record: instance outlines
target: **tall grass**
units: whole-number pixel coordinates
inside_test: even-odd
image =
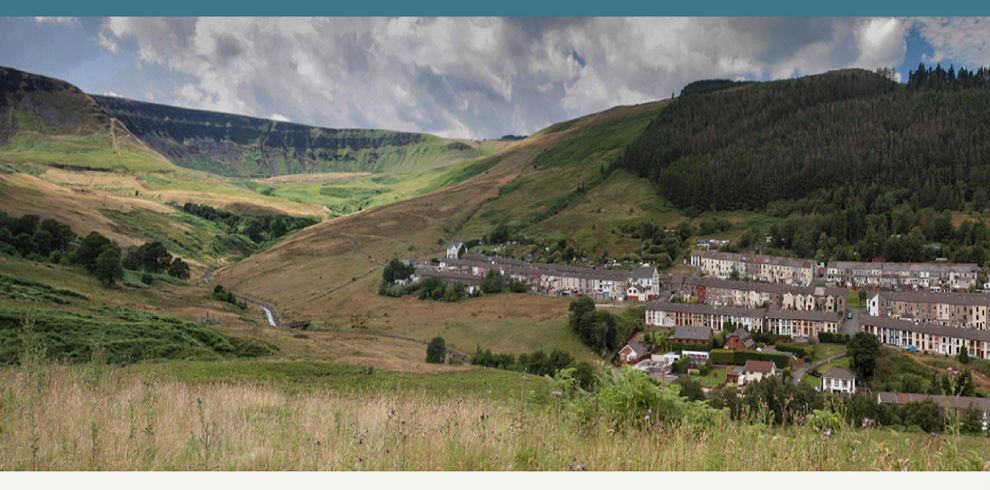
[[[709,429],[695,430],[686,425],[644,424],[622,428],[600,419],[589,424],[578,423],[564,402],[555,397],[545,405],[526,400],[523,380],[517,401],[492,400],[485,392],[432,396],[419,387],[385,384],[378,389],[356,393],[296,390],[274,382],[191,383],[127,369],[106,370],[103,383],[87,383],[85,367],[35,365],[31,369],[45,376],[31,376],[25,369],[0,371],[0,470],[578,470],[959,470],[986,470],[989,465],[986,438],[946,438],[929,435],[895,435],[885,430],[839,430],[827,436],[804,424],[780,430],[756,423],[756,413],[749,424],[721,419]]]

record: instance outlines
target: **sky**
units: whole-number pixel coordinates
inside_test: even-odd
[[[972,68],[990,65],[990,18],[828,18],[665,17],[517,18],[480,17],[390,18],[212,17],[194,18],[0,17],[0,65],[65,80],[92,94],[120,96],[143,101],[255,116],[333,128],[370,128],[429,133],[448,138],[496,139],[504,135],[527,135],[552,124],[613,107],[670,98],[693,80],[718,78],[764,81],[797,77],[845,68],[894,67],[903,81],[920,63]]]

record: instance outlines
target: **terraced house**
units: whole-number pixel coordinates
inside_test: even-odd
[[[972,328],[979,330],[987,330],[987,316],[990,311],[990,295],[982,293],[901,293],[875,292],[868,297],[867,308],[870,315],[915,320],[922,323],[933,324],[944,327]]]
[[[627,296],[630,301],[644,301],[655,298],[659,294],[660,275],[654,267],[638,267],[628,271],[587,268],[555,264],[535,263],[500,257],[470,253],[458,258],[442,258],[436,270],[468,274],[483,277],[491,269],[498,269],[506,280],[510,278],[522,281],[536,290],[550,294],[590,296],[598,300],[617,300]]]
[[[747,278],[751,280],[775,284],[811,285],[817,274],[817,266],[816,261],[774,256],[693,250],[691,254],[691,266],[700,267],[706,275],[723,279],[729,279],[733,272],[737,272],[739,278]]]
[[[897,290],[915,290],[919,289],[941,291],[965,290],[976,284],[980,269],[976,264],[920,263],[854,262],[837,261],[827,263],[825,278],[827,284],[831,286],[881,288]]]
[[[725,307],[679,303],[671,303],[663,301],[652,301],[647,303],[645,317],[645,326],[650,327],[667,329],[679,327],[704,327],[717,331],[721,331],[726,321],[742,326],[751,331],[761,331],[764,326],[764,310],[760,309]]]
[[[841,318],[837,313],[831,312],[787,310],[772,310],[767,313],[766,323],[769,332],[779,335],[787,335],[797,338],[817,338],[821,332],[838,333]]]
[[[680,275],[671,275],[661,277],[665,289],[685,300],[697,299],[699,303],[717,306],[731,306],[747,308],[760,308],[765,305],[772,309],[792,309],[806,311],[846,312],[847,290],[843,288],[829,287],[799,286],[742,281],[723,280],[712,278],[697,278]]]
[[[974,330],[940,326],[935,324],[885,317],[880,317],[864,317],[861,321],[860,330],[875,335],[883,345],[905,349],[912,347],[918,351],[955,356],[965,349],[971,358],[990,359],[990,331]]]

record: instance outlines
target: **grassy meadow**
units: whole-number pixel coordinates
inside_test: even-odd
[[[542,379],[523,379],[521,374],[479,369],[422,377],[403,377],[351,368],[323,369],[317,366],[290,366],[279,369],[291,373],[286,380],[237,368],[232,376],[208,374],[200,381],[198,365],[146,365],[117,368],[93,364],[78,367],[48,366],[0,370],[0,470],[116,471],[151,470],[432,471],[573,470],[616,471],[795,471],[985,470],[990,464],[987,438],[949,435],[900,434],[884,429],[843,429],[826,435],[805,424],[776,429],[756,422],[764,414],[752,413],[750,423],[732,422],[723,417],[701,430],[682,423],[617,425],[602,417],[590,424],[578,422],[566,401],[548,395]],[[339,390],[325,387],[340,378],[355,380],[364,377],[366,383]]]

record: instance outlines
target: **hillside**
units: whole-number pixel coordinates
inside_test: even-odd
[[[969,200],[976,185],[984,185],[990,178],[990,124],[990,98],[986,87],[948,88],[941,90],[913,90],[865,70],[845,70],[796,79],[745,85],[732,90],[682,97],[654,120],[640,138],[630,146],[617,165],[653,182],[658,192],[682,209],[706,210],[713,206],[720,210],[759,209],[776,200],[800,199],[811,194],[827,194],[836,189],[849,191],[873,185],[895,190],[905,189],[908,196],[916,195],[921,208],[932,205],[944,185]]]
[[[478,157],[482,153],[474,145],[456,141],[449,142],[431,135],[380,130],[323,128],[245,116],[190,109],[118,98],[92,95],[92,99],[108,114],[124,123],[136,136],[177,165],[225,176],[254,177],[271,177],[290,174],[327,172],[363,172],[409,174]]]
[[[420,195],[344,216],[309,228],[262,253],[216,271],[215,282],[273,304],[286,319],[313,321],[314,328],[336,331],[382,331],[427,340],[440,333],[452,349],[472,353],[479,343],[495,351],[519,353],[538,349],[562,348],[583,361],[591,355],[566,324],[569,300],[530,294],[475,298],[457,304],[382,297],[377,294],[383,266],[392,257],[423,259],[440,255],[451,240],[482,237],[503,220],[515,229],[550,239],[565,238],[589,243],[599,235],[589,227],[601,223],[601,249],[632,250],[640,242],[615,236],[610,231],[615,224],[660,217],[662,201],[652,195],[647,182],[618,170],[603,180],[598,177],[667,102],[613,109],[556,125],[492,156],[454,165],[433,178]],[[599,214],[595,202],[612,199]],[[589,182],[583,192],[573,192],[583,182]],[[557,200],[551,213],[545,200]],[[635,204],[636,213],[629,214],[629,203]],[[555,220],[566,217],[566,225]]]

